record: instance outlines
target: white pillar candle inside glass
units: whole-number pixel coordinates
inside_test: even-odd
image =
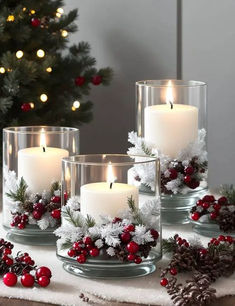
[[[100,215],[107,215],[114,218],[120,215],[120,212],[128,208],[128,198],[132,197],[135,201],[135,205],[138,206],[138,200],[139,195],[138,192],[138,188],[132,185],[121,183],[115,183],[116,178],[113,173],[113,167],[110,162],[107,168],[107,182],[101,182],[86,184],[81,187],[81,212],[84,216],[88,214],[94,218],[97,223],[101,222]]]
[[[46,147],[46,131],[42,128],[40,135],[40,146],[36,147],[31,147],[19,150],[18,153],[18,178],[23,177],[27,184],[31,192],[36,193],[41,193],[46,190],[50,190],[51,184],[55,181],[61,181],[61,162],[63,157],[66,157],[70,154],[67,150],[59,148],[51,147]]]
[[[176,158],[179,152],[183,149],[190,143],[196,140],[198,133],[198,108],[194,106],[174,103],[174,88],[170,80],[166,89],[165,98],[166,104],[153,105],[145,108],[144,113],[144,130],[145,140],[151,144],[162,153],[172,158]]]

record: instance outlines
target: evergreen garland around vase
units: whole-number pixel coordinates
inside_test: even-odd
[[[61,125],[78,126],[92,119],[92,102],[87,98],[92,86],[103,85],[108,85],[111,79],[112,72],[110,68],[99,69],[95,68],[96,60],[90,54],[90,45],[85,41],[68,47],[68,39],[70,34],[76,32],[77,27],[74,22],[77,17],[77,9],[65,14],[63,8],[63,1],[59,0],[30,0],[10,1],[0,1],[0,39],[1,43],[0,56],[0,124],[1,128],[14,125]]]

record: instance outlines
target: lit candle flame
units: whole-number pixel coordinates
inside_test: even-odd
[[[173,89],[171,80],[170,79],[167,85],[166,96],[166,103],[171,105],[171,110],[173,107],[173,101],[174,103],[173,94]]]
[[[111,189],[114,182],[115,182],[116,178],[113,173],[113,168],[111,163],[110,161],[108,166],[107,173],[107,181],[110,185],[110,189]]]
[[[46,139],[45,132],[44,128],[41,129],[40,138],[40,145],[43,149],[43,152],[45,152],[46,144]]]

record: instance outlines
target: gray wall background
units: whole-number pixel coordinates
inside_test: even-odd
[[[82,40],[88,41],[91,45],[91,54],[97,58],[98,67],[111,66],[114,70],[114,79],[110,87],[93,87],[91,98],[95,105],[94,110],[94,121],[81,127],[81,152],[86,153],[111,152],[125,152],[127,148],[127,132],[134,129],[135,115],[134,105],[135,101],[135,89],[134,84],[136,80],[146,79],[177,78],[177,45],[182,51],[182,78],[206,81],[209,87],[209,119],[208,123],[209,137],[209,179],[211,187],[226,182],[235,182],[235,134],[235,88],[234,84],[235,74],[235,22],[234,18],[235,4],[234,0],[143,0],[66,0],[66,10],[78,7],[80,16],[78,21],[79,31],[70,37],[72,43]],[[182,34],[177,38],[177,20],[181,15],[177,10],[177,6],[182,1]]]

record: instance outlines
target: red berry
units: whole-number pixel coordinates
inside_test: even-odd
[[[215,197],[212,195],[208,196],[210,197],[210,202],[215,202]]]
[[[210,207],[210,203],[206,202],[203,202],[202,206],[204,209],[208,209]]]
[[[25,228],[25,223],[19,223],[18,226],[18,228],[22,230],[23,229]]]
[[[81,264],[85,263],[86,261],[86,256],[84,254],[80,254],[77,258],[77,261]]]
[[[90,250],[94,248],[94,245],[92,244],[87,244],[86,246],[86,250],[90,251]]]
[[[125,243],[129,242],[131,238],[131,236],[129,232],[125,232],[121,234],[121,240]]]
[[[7,248],[5,248],[3,252],[4,255],[10,255],[12,253],[11,249]]]
[[[187,242],[185,242],[184,245],[187,249],[189,247],[189,243]]]
[[[24,112],[29,112],[27,111],[31,110],[31,106],[30,103],[23,103],[21,106],[21,110]]]
[[[46,276],[47,278],[51,278],[52,274],[51,275],[51,271],[48,267],[42,266],[43,267],[39,267],[36,271],[36,275],[37,279],[38,279],[43,276]]]
[[[50,278],[49,278],[46,276],[41,276],[38,280],[38,284],[42,287],[47,287],[50,283]]]
[[[60,219],[61,217],[61,213],[60,209],[56,209],[51,212],[51,216],[55,219]]]
[[[42,215],[44,213],[45,209],[44,205],[41,203],[36,203],[33,205],[33,209],[36,211],[40,212]]]
[[[36,210],[34,210],[32,214],[33,214],[33,218],[37,220],[40,220],[42,216],[42,213]]]
[[[128,252],[134,254],[138,252],[139,250],[139,246],[136,242],[132,241],[127,245],[127,248]]]
[[[27,264],[29,264],[31,261],[31,257],[29,256],[25,256],[24,258],[24,262]]]
[[[190,175],[192,175],[194,172],[194,168],[191,166],[189,166],[184,169],[185,174]]]
[[[24,274],[21,278],[21,284],[25,287],[33,287],[35,279],[34,278],[31,274],[28,273]]]
[[[201,215],[197,212],[194,212],[191,216],[192,220],[196,221],[199,220],[200,216]]]
[[[228,199],[225,197],[223,196],[218,199],[218,204],[222,205],[226,205],[228,203]]]
[[[178,177],[178,173],[177,170],[176,170],[172,168],[169,169],[170,174],[169,178],[170,176],[170,180],[171,178],[172,180],[177,178]]]
[[[162,278],[160,282],[161,286],[165,286],[164,287],[168,284],[168,280],[165,278],[163,278],[163,280]]]
[[[171,268],[170,271],[171,275],[177,275],[178,272],[176,268]]]
[[[155,229],[151,229],[150,232],[152,236],[154,239],[155,240],[157,240],[159,236],[158,230],[157,232]]]
[[[221,209],[221,205],[219,204],[214,204],[213,207],[216,211],[219,211]]]
[[[136,264],[140,264],[142,261],[141,257],[140,256],[136,256],[134,260],[134,261]]]
[[[81,247],[79,243],[78,242],[74,242],[73,245],[73,249],[79,252],[81,251]]]
[[[88,236],[83,238],[83,243],[87,245],[90,244],[94,243],[93,242],[91,238],[91,237]]]
[[[218,238],[219,241],[225,241],[225,236],[221,235],[219,235]]]
[[[75,257],[76,255],[76,251],[74,249],[70,249],[70,251],[69,249],[67,253],[69,257]]]
[[[215,220],[217,217],[217,212],[216,211],[212,211],[210,214],[210,218],[213,220]]]
[[[122,221],[122,219],[117,217],[115,217],[112,222],[113,224],[114,222],[114,224]]]
[[[17,277],[15,273],[9,272],[7,273],[3,276],[3,281],[5,285],[11,287],[16,285],[17,281]]]
[[[53,203],[57,203],[60,204],[61,202],[61,197],[59,196],[53,196],[51,199],[51,200]]]
[[[126,226],[125,225],[124,230],[126,232],[134,232],[135,230],[135,226],[132,224],[130,224]]]
[[[233,237],[229,236],[226,236],[225,239],[225,241],[229,242],[230,244],[233,243]]]
[[[191,176],[190,175],[186,175],[184,178],[184,182],[187,184],[191,182]]]
[[[198,200],[196,204],[198,206],[202,206],[203,202],[202,200]]]
[[[89,252],[92,257],[96,257],[99,256],[99,249],[98,248],[94,248],[89,251]]]
[[[95,85],[100,85],[102,81],[102,77],[100,75],[96,75],[92,77],[92,83]]]
[[[13,265],[14,262],[12,258],[7,258],[5,261],[5,263],[9,266]]]
[[[84,249],[82,249],[81,251],[81,255],[82,254],[86,256],[88,255],[88,251]]]
[[[40,19],[36,18],[32,18],[31,21],[31,25],[34,27],[36,27],[40,26],[40,22],[41,24]]]
[[[133,254],[129,254],[127,257],[128,261],[134,261],[135,259],[135,255]]]
[[[200,250],[200,255],[204,255],[203,256],[207,254],[208,253],[207,249],[203,248],[201,249]]]
[[[78,86],[82,86],[85,82],[85,78],[82,76],[78,76],[80,77],[75,78],[75,85]]]
[[[205,202],[211,202],[212,196],[210,195],[206,195],[201,199]],[[213,196],[213,198],[214,198],[214,197]],[[213,201],[212,200],[212,202],[213,202]]]

